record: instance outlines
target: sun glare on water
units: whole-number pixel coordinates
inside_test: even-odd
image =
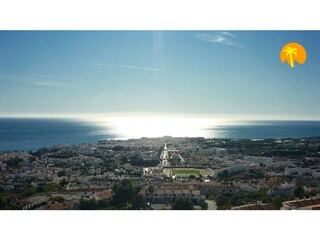
[[[213,137],[207,130],[209,127],[216,126],[221,123],[209,119],[187,118],[158,117],[123,117],[121,118],[112,118],[104,121],[100,119],[99,123],[107,128],[111,129],[112,133],[121,138],[125,139],[147,137],[151,138],[154,137],[170,136],[175,137]]]

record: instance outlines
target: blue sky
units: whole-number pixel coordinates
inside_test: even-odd
[[[21,115],[90,114],[98,113],[159,114],[178,114],[221,116],[266,119],[320,119],[320,45],[320,32],[298,31],[289,32],[277,31],[99,31],[24,31],[0,31],[0,114],[4,116],[17,114]],[[301,43],[307,51],[307,62],[300,66],[297,62],[292,70],[287,63],[281,64],[278,53],[284,45],[292,41]]]

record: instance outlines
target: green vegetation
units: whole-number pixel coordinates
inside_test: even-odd
[[[280,209],[282,206],[282,202],[285,201],[284,197],[282,196],[277,196],[273,198],[272,201],[273,205],[278,209]]]
[[[229,181],[237,181],[246,180],[261,179],[265,178],[265,174],[261,171],[256,169],[251,169],[248,171],[244,171],[233,174],[229,174],[227,170],[225,170],[219,173],[218,176],[218,180]]]
[[[153,194],[154,192],[154,186],[152,185],[151,184],[148,188],[149,193]]]
[[[51,185],[49,183],[49,187],[45,186],[45,187],[41,186],[37,188],[33,187],[28,183],[24,185],[19,187],[15,187],[13,190],[9,191],[0,192],[0,210],[21,210],[23,206],[24,205],[16,201],[18,200],[22,200],[27,198],[35,194],[45,192],[45,188],[49,188],[47,189],[50,190],[57,184]],[[50,199],[54,202],[56,201],[61,202],[63,198],[59,197],[55,197]],[[34,209],[42,205],[46,204],[46,202],[45,202],[38,205],[34,206],[33,210]]]
[[[243,205],[250,203],[255,203],[258,201],[260,201],[264,203],[268,203],[273,204],[278,208],[280,209],[283,201],[293,200],[293,197],[287,196],[288,197],[283,196],[279,196],[271,197],[273,196],[268,196],[266,190],[264,189],[260,189],[259,191],[246,193],[225,194],[213,195],[208,197],[216,200],[217,208],[219,210],[228,209],[232,208],[231,207]]]
[[[25,184],[25,185],[20,187],[16,187],[12,190],[10,191],[6,191],[0,192],[0,198],[2,202],[2,204],[0,204],[1,205],[5,204],[4,206],[0,206],[0,210],[1,209],[11,210],[22,209],[22,207],[14,201],[24,199],[28,197],[37,193],[37,189],[33,187],[32,188],[29,184]]]
[[[208,208],[208,203],[204,201],[202,201],[199,203],[199,207],[200,206],[202,210],[207,210]]]
[[[294,190],[294,193],[295,197],[299,198],[300,199],[304,197],[305,196],[305,192],[303,187],[300,185]]]
[[[136,186],[132,181],[128,180],[124,180],[120,183],[116,183],[113,187],[113,192],[114,194],[111,202],[113,206],[114,206],[120,209],[138,209],[143,207],[144,203],[137,199],[139,194],[140,188],[141,187]]]
[[[218,174],[218,179],[220,180],[229,181],[230,180],[230,176],[227,170],[224,170]]]
[[[16,158],[12,158],[4,162],[6,163],[8,168],[16,168],[20,167],[22,162],[23,162],[23,159],[22,159],[18,157],[14,157]]]
[[[225,195],[220,195],[216,197],[215,202],[216,200],[217,209],[219,210],[230,209],[233,204],[230,203],[232,196],[231,196],[228,194],[223,194]],[[241,205],[242,201],[240,203],[240,201],[235,204],[236,205]],[[239,203],[241,204],[238,204]]]
[[[4,209],[7,205],[7,200],[4,198],[0,196],[0,209]]]
[[[173,204],[172,205],[172,210],[192,210],[194,209],[192,201],[190,199],[182,198],[177,198]]]
[[[60,171],[59,171],[57,175],[59,176],[57,177],[61,177],[66,176],[66,171],[64,170]]]
[[[171,170],[171,175],[179,174],[194,175],[200,175],[200,171],[196,169],[175,169]]]
[[[129,180],[123,180],[122,182],[116,183],[113,187],[113,197],[109,200],[102,200],[88,199],[90,200],[82,199],[81,198],[80,203],[77,209],[82,210],[133,210],[144,209],[146,208],[146,204],[141,194],[139,194],[140,188],[131,181]]]
[[[62,180],[59,184],[62,188],[66,186],[68,183],[68,182],[65,178],[63,179]]]
[[[51,182],[53,183],[50,183],[44,186],[44,191],[47,192],[54,192],[61,188],[61,186],[59,184],[55,183]]]
[[[93,198],[88,200],[86,200],[82,198],[81,200],[80,198],[80,202],[78,208],[80,210],[95,210],[99,209],[99,205],[97,201]]]

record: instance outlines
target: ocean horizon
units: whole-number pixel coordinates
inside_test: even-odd
[[[290,138],[315,137],[320,136],[320,121],[292,121],[282,120],[273,121],[269,120],[228,122],[221,124],[216,124],[192,122],[183,122],[184,124],[178,121],[166,121],[162,120],[148,124],[149,120],[135,122],[131,120],[126,122],[117,123],[108,121],[104,122],[98,122],[82,120],[38,118],[0,118],[0,151],[11,151],[15,150],[24,151],[34,151],[43,147],[49,147],[59,145],[64,145],[96,142],[102,140],[109,140],[113,139],[125,140],[133,138],[170,136],[175,137],[194,137],[217,138],[251,139]]]

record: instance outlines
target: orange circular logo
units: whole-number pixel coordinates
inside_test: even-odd
[[[306,51],[302,45],[298,43],[294,42],[293,42],[286,44],[281,50],[280,55],[280,59],[283,64],[286,61],[293,69],[294,65],[295,61],[296,61],[300,64],[304,64],[307,56]]]

